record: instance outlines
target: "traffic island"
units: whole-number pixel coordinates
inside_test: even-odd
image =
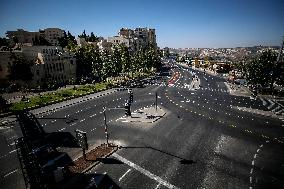
[[[103,144],[86,153],[86,158],[85,158],[82,156],[72,162],[67,168],[67,170],[71,173],[83,173],[87,171],[97,163],[99,163],[98,159],[105,157],[110,154],[116,150],[116,146],[115,146],[112,144],[111,143],[108,147],[106,144]]]
[[[101,144],[101,145],[87,152],[86,153],[85,159],[83,155],[82,156],[74,160],[67,165],[66,164],[65,169],[64,180],[58,183],[57,188],[84,188],[88,186],[91,182],[92,181],[97,186],[101,185],[104,178],[104,181],[106,176],[102,174],[94,176],[94,174],[92,178],[94,177],[96,181],[93,181],[93,179],[87,177],[91,176],[86,173],[93,168],[95,166],[102,162],[102,160],[106,158],[116,151],[118,147],[112,144],[106,145],[108,144]]]
[[[126,116],[120,119],[124,122],[136,122],[149,123],[153,123],[157,121],[163,117],[166,113],[163,109],[159,107],[152,106],[150,107],[146,107],[142,109],[137,110],[132,113],[131,116]]]

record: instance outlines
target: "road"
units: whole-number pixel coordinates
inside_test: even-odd
[[[119,118],[124,115],[124,110],[110,110],[106,112],[107,117],[110,141],[120,146],[119,150],[110,156],[107,161],[103,162],[88,172],[90,174],[107,172],[110,178],[121,188],[269,188],[282,188],[284,184],[284,142],[284,133],[283,122],[279,119],[238,110],[238,107],[243,107],[266,110],[261,100],[248,97],[230,95],[223,79],[180,66],[173,66],[169,71],[169,76],[165,74],[159,79],[143,88],[133,88],[134,100],[132,111],[140,108],[153,105],[155,101],[155,92],[159,95],[159,106],[166,111],[166,116],[153,124],[120,122]],[[74,134],[75,129],[86,131],[89,144],[98,144],[105,141],[105,136],[103,122],[103,107],[123,107],[128,97],[127,91],[119,91],[69,106],[38,116],[38,119],[46,132],[64,132]],[[20,188],[24,186],[12,140],[22,135],[19,130],[18,123],[11,123],[1,129],[1,185],[5,188]],[[81,151],[73,147],[69,151],[73,153]],[[65,149],[69,146],[63,145],[60,147]],[[170,82],[170,86],[164,84]],[[193,89],[193,82],[196,82]]]

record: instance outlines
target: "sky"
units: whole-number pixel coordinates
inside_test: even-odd
[[[255,46],[256,45],[275,45],[279,46],[284,35],[284,0],[170,0],[90,0],[1,0],[0,5],[0,36],[4,37],[7,30],[11,31],[21,28],[30,31],[37,31],[41,28],[56,27],[69,31],[76,36],[81,33],[85,29],[87,34],[93,31],[95,35],[106,37],[117,35],[120,28],[125,27],[132,28],[141,27],[156,28],[157,43],[159,47],[184,48],[213,48]]]

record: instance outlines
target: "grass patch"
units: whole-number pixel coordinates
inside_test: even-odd
[[[92,85],[87,85],[76,87],[70,89],[58,90],[58,91],[42,95],[31,97],[26,99],[26,101],[22,101],[16,102],[12,104],[11,105],[9,109],[11,111],[15,111],[24,110],[22,109],[38,106],[43,106],[49,104],[55,103],[56,102],[65,100],[66,98],[70,98],[77,97],[88,94],[88,93],[92,93],[107,89],[107,88],[112,86],[112,82],[100,82],[102,83],[90,84]]]

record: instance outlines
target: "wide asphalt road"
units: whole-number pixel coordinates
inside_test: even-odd
[[[101,173],[107,172],[108,176],[116,183],[118,188],[282,188],[284,184],[284,152],[283,148],[284,134],[284,129],[281,124],[281,120],[241,111],[236,107],[246,107],[256,109],[265,109],[260,100],[244,97],[230,95],[223,79],[184,67],[173,65],[166,65],[171,67],[170,71],[163,68],[163,77],[143,88],[133,89],[134,99],[132,110],[150,106],[155,102],[155,95],[156,91],[159,97],[158,102],[160,107],[166,111],[166,115],[156,123],[135,123],[123,122],[119,119],[124,115],[124,109],[110,110],[106,111],[110,141],[120,146],[118,151],[90,171],[88,174]],[[48,114],[42,114],[38,119],[46,132],[62,132],[74,134],[75,128],[87,132],[89,145],[95,145],[105,142],[105,137],[103,121],[103,107],[114,108],[123,107],[128,97],[127,91],[120,91],[60,109]],[[24,188],[24,184],[13,144],[13,140],[21,135],[18,123],[1,128],[1,150],[1,184],[2,188]],[[71,154],[78,154],[81,149],[62,144],[61,148]],[[194,82],[200,82],[201,87],[188,88],[193,80],[194,75]],[[164,84],[170,80],[170,86]]]

